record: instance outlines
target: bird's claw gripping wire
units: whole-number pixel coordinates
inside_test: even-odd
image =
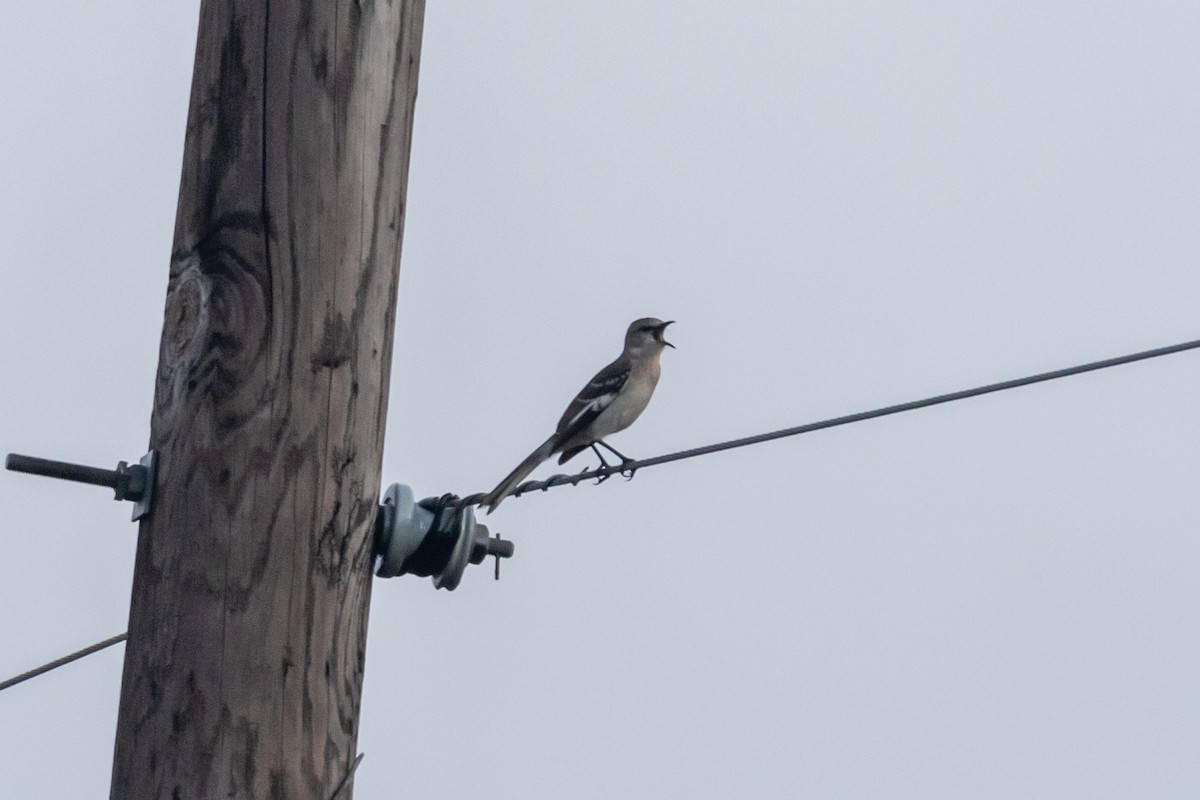
[[[590,445],[590,447],[596,455],[600,462],[600,466],[596,468],[595,472],[598,473],[602,470],[609,470],[613,466],[607,462],[598,448],[596,444],[603,444],[606,448],[609,446],[602,442],[595,442]],[[596,478],[596,486],[607,480],[613,473],[607,473],[590,476]],[[582,471],[585,475],[590,471],[586,468]]]
[[[605,460],[597,445],[602,446],[621,459],[620,467],[603,475],[596,476],[597,484],[602,483],[614,474],[619,474],[631,481],[638,467],[628,467],[629,464],[637,464],[636,460],[628,457],[603,441],[599,440],[589,445],[603,466],[595,471],[599,472],[601,469],[610,470],[615,468]],[[588,473],[586,467],[583,472]]]
[[[597,486],[609,478],[612,474],[600,474],[600,466],[594,470],[590,468],[586,467],[576,476],[579,479],[584,479],[595,478]],[[608,468],[609,464],[605,464],[603,468]]]
[[[616,473],[625,477],[627,481],[632,479],[636,471],[636,467],[628,467],[629,464],[636,464],[636,460],[630,458],[625,455],[601,440],[593,444],[592,448],[605,467],[611,469],[611,467],[605,460],[596,446],[597,444],[602,446],[621,459],[621,467],[616,470]],[[609,477],[613,473],[610,473],[604,477]]]

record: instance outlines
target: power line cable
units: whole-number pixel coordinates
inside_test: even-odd
[[[13,677],[0,683],[0,691],[30,679],[114,645],[127,639],[127,633],[121,634],[97,643],[26,672]]]
[[[581,481],[591,479],[603,480],[615,474],[631,475],[644,468],[834,427],[1049,381],[1200,348],[1200,339],[1182,343],[1051,371],[861,412],[653,457],[581,472],[573,475],[558,474],[541,481],[528,481],[517,487],[512,496],[534,491],[545,491],[552,487],[567,484],[576,485]],[[478,505],[487,493],[478,493],[461,498],[459,506]]]

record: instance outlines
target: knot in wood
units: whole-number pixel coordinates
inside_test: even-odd
[[[177,409],[172,416],[181,420],[190,419],[204,402],[217,413],[221,427],[235,428],[260,407],[265,379],[259,367],[269,335],[269,287],[263,285],[266,271],[252,267],[254,260],[243,257],[232,239],[249,239],[250,252],[254,252],[254,236],[221,236],[176,259],[168,289],[156,398],[158,407]]]
[[[184,265],[169,290],[166,302],[163,343],[165,366],[173,370],[184,364],[196,362],[201,358],[209,329],[209,305],[211,293],[211,283],[199,268],[199,257],[193,254],[185,259]]]

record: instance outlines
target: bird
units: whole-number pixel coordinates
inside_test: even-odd
[[[660,356],[666,347],[676,347],[664,338],[664,330],[674,322],[648,317],[633,321],[626,331],[623,350],[619,357],[596,374],[570,403],[560,419],[554,433],[525,459],[480,501],[490,515],[538,465],[555,454],[559,454],[558,464],[563,464],[585,449],[592,449],[604,467],[610,466],[596,445],[603,446],[627,464],[631,460],[604,442],[605,437],[628,428],[643,412],[650,400],[660,377]]]

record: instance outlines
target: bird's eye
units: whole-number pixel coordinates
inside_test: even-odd
[[[652,330],[652,326],[646,325],[644,325],[640,327],[640,331],[644,332],[648,332]]]

